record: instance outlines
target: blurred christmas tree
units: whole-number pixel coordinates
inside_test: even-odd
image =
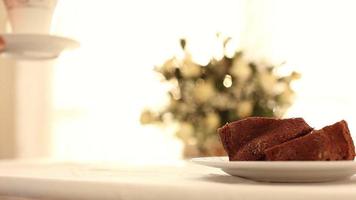
[[[276,66],[269,65],[247,60],[242,51],[238,51],[231,57],[225,55],[220,59],[212,58],[208,64],[203,66],[193,61],[192,56],[186,46],[186,40],[181,39],[181,48],[184,53],[184,57],[180,59],[173,57],[169,59],[161,66],[156,67],[156,71],[162,75],[163,81],[173,85],[172,89],[169,91],[170,101],[169,105],[163,110],[146,110],[141,113],[141,123],[145,124],[152,123],[158,123],[169,124],[173,122],[178,122],[179,128],[176,134],[185,144],[184,157],[205,156],[213,156],[223,155],[224,153],[216,132],[217,128],[229,122],[250,116],[257,116],[280,117],[292,103],[294,93],[290,86],[291,82],[299,77],[299,73],[293,72],[288,76],[280,76],[276,74]],[[231,38],[221,40],[224,53],[226,48]]]

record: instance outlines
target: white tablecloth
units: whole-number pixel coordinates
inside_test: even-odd
[[[195,199],[214,200],[219,199],[252,200],[257,199],[270,200],[284,200],[289,199],[293,200],[318,199],[356,200],[356,177],[343,181],[324,183],[289,184],[256,182],[227,175],[218,169],[200,166],[184,162],[169,166],[131,166],[116,164],[91,164],[40,162],[26,162],[2,161],[0,165],[0,196],[9,196],[45,199],[96,199],[129,200],[133,199],[148,200],[167,199],[186,200]]]

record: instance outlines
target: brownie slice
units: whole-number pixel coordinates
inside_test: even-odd
[[[306,135],[284,143],[279,145],[273,146],[265,150],[266,156],[266,160],[276,161],[297,160],[318,160],[322,161],[331,160],[354,160],[355,154],[355,149],[347,124],[344,120],[341,121],[329,126],[327,126],[320,130],[315,130],[310,133]]]
[[[228,155],[230,161],[246,161],[265,160],[265,155],[264,151],[268,148],[285,142],[304,135],[313,130],[302,118],[280,119],[260,117],[250,117],[227,124],[218,130],[219,135],[224,148]]]

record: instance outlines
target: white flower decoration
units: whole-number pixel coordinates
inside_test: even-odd
[[[193,63],[188,63],[190,64],[185,64],[180,68],[181,70],[182,76],[188,78],[197,77],[201,75],[201,70],[200,66],[197,65]]]
[[[247,100],[239,102],[237,108],[237,112],[238,116],[242,118],[247,117],[251,115],[253,111],[253,103],[250,101]]]
[[[291,103],[294,93],[293,92],[291,89],[286,89],[281,95],[280,100],[285,103],[289,103],[287,104]]]
[[[259,80],[262,87],[264,91],[268,94],[272,94],[274,91],[274,87],[276,83],[276,77],[272,74],[268,73],[264,72],[266,73],[262,73],[259,78],[260,78]]]
[[[208,113],[205,119],[205,123],[206,123],[208,129],[213,130],[219,127],[220,123],[220,119],[218,115],[214,112],[209,112],[211,113]]]
[[[232,66],[230,73],[238,78],[238,80],[242,82],[246,80],[251,76],[252,72],[251,68],[248,65],[248,61],[244,60],[246,59],[239,58],[234,60]]]
[[[207,102],[210,99],[215,95],[215,90],[213,84],[210,82],[202,81],[198,81],[194,89],[194,93],[193,95],[196,100],[201,103]]]
[[[179,129],[177,133],[177,136],[184,141],[189,141],[189,139],[193,137],[194,129],[193,125],[189,123],[185,122],[182,122],[180,125]]]
[[[167,72],[170,73],[174,71],[176,65],[177,66],[178,66],[178,62],[177,61],[175,58],[172,58],[168,60],[158,69],[163,72]]]

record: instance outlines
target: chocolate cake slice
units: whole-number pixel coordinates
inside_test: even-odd
[[[299,160],[318,160],[322,161],[331,160],[354,160],[355,154],[355,149],[346,121],[341,121],[331,125],[327,126],[320,130],[315,130],[310,133],[306,135],[284,143],[279,145],[273,146],[265,150],[266,156],[266,160],[276,161]]]
[[[274,146],[304,135],[313,130],[302,118],[280,119],[260,117],[250,117],[245,119],[226,124],[226,125],[218,129],[218,132],[224,148],[228,155],[230,161],[248,161],[265,160],[265,150]]]

